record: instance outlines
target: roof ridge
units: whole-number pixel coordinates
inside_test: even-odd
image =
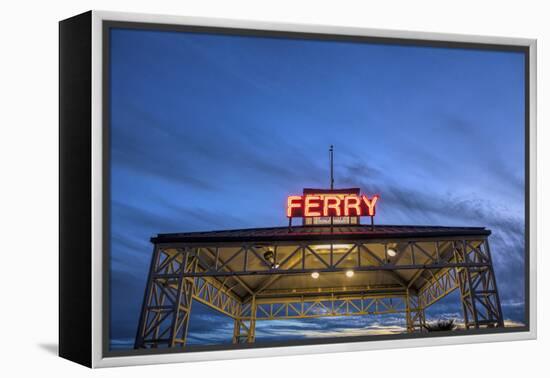
[[[373,230],[371,225],[365,224],[361,225],[324,225],[302,225],[294,226],[290,227],[291,233],[288,226],[281,226],[254,228],[246,228],[219,230],[197,231],[173,233],[158,233],[156,237],[200,237],[232,235],[241,233],[241,237],[258,235],[265,236],[270,235],[269,231],[273,231],[273,235],[281,235],[280,231],[285,231],[285,234],[298,234],[302,235],[307,234],[327,234],[323,231],[332,229],[331,235],[364,233],[369,234],[378,234],[400,232],[406,232],[413,233],[418,230],[435,232],[442,231],[488,231],[485,227],[477,226],[442,226],[438,225],[434,226],[430,225],[375,225]]]

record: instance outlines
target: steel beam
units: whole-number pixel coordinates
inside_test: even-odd
[[[405,296],[379,296],[375,297],[358,295],[354,296],[339,296],[331,295],[312,299],[308,298],[281,298],[259,299],[257,301],[256,320],[263,320],[299,319],[344,316],[376,315],[402,313],[406,313],[406,303]]]

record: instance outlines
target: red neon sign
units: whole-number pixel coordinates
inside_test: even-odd
[[[342,195],[306,195],[300,196],[289,196],[287,199],[287,218],[298,217],[324,217],[357,216],[374,216],[376,212],[376,206],[379,196],[375,195],[370,198],[365,195],[348,194]]]

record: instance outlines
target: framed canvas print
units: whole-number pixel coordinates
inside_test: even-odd
[[[91,11],[60,22],[60,356],[88,366],[97,367],[340,351],[528,339],[536,337],[535,256],[536,183],[535,146],[536,41],[527,39],[458,35]]]

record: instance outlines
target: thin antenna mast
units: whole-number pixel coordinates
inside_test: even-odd
[[[333,190],[334,188],[334,170],[333,166],[334,160],[334,150],[333,145],[331,145],[329,150],[330,162],[330,189]]]

